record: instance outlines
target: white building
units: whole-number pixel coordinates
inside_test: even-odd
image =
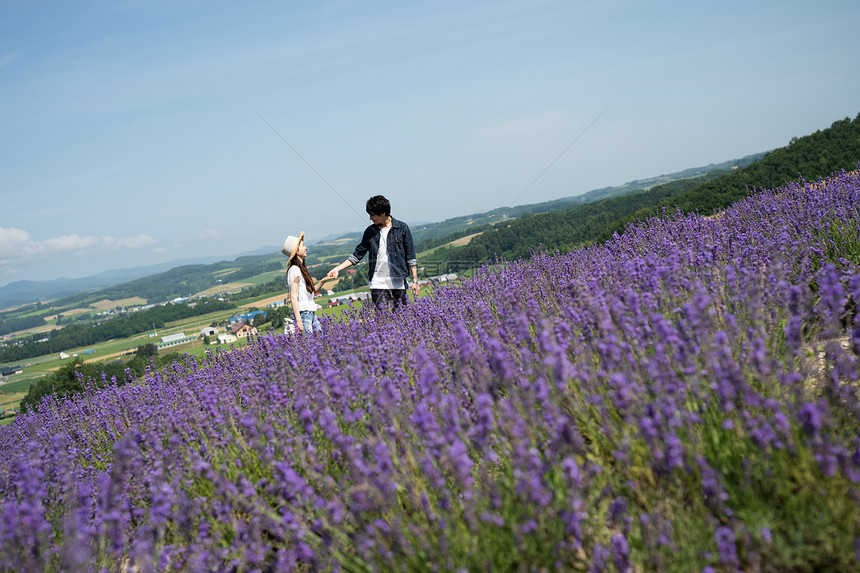
[[[239,339],[234,335],[226,332],[224,333],[218,334],[218,339],[219,343],[224,344],[229,344],[237,341]]]
[[[161,342],[165,344],[173,342],[186,338],[186,337],[183,331],[178,333],[169,335],[161,337]]]
[[[161,342],[155,345],[159,349],[167,348],[196,340],[196,336],[186,336],[183,332],[178,333],[161,337]]]
[[[434,276],[429,279],[433,282],[447,282],[456,280],[459,276],[455,273],[450,273]]]
[[[369,291],[362,292],[357,292],[332,298],[329,301],[329,306],[334,306],[342,304],[347,304],[354,301],[369,300],[371,296]]]
[[[199,335],[201,338],[205,336],[211,337],[217,335],[219,331],[217,327],[207,326],[200,331]]]

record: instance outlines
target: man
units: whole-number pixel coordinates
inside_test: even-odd
[[[394,309],[407,304],[408,298],[406,287],[406,279],[410,273],[412,278],[411,289],[415,296],[419,295],[420,288],[417,281],[417,261],[411,232],[407,224],[390,216],[390,203],[384,196],[378,195],[370,198],[366,203],[366,210],[372,223],[364,232],[361,241],[356,247],[353,254],[326,275],[326,279],[336,279],[340,271],[356,264],[369,252],[369,284],[372,301],[378,307],[392,305]]]

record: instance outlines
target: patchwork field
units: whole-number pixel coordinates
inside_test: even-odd
[[[462,246],[467,245],[477,236],[481,235],[483,232],[480,232],[462,237],[451,242],[445,246]]]
[[[67,310],[57,314],[51,315],[45,317],[47,321],[57,320],[60,315],[66,317],[73,316],[93,311],[91,308],[74,308],[76,309]]]
[[[244,288],[253,285],[249,282],[232,282],[230,283],[225,283],[196,293],[196,296],[211,296],[220,293],[228,293],[239,292]]]
[[[240,308],[257,308],[262,309],[272,303],[277,302],[281,302],[290,298],[287,292],[286,292],[263,299],[251,302],[246,303],[241,305]]]
[[[0,394],[0,408],[6,411],[17,409],[20,402],[26,395],[26,392],[12,392]]]
[[[56,321],[61,315],[66,318],[90,312],[94,310],[101,311],[112,310],[118,308],[125,308],[144,305],[147,304],[147,300],[140,297],[133,297],[117,300],[104,299],[92,303],[87,307],[82,307],[66,310],[56,314],[45,316],[46,321]],[[36,329],[33,331],[53,330],[53,325],[46,328]]]
[[[143,305],[147,304],[147,300],[139,297],[132,297],[128,298],[115,300],[104,299],[90,304],[91,307],[100,310],[111,310],[117,308],[124,308]]]

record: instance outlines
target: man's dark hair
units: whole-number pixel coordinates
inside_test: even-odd
[[[374,215],[378,216],[381,215],[390,216],[390,203],[383,195],[376,195],[367,200],[366,205],[366,212],[370,215]]]

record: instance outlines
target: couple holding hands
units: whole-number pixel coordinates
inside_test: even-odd
[[[390,203],[382,194],[370,198],[366,203],[366,210],[372,223],[365,231],[353,254],[315,283],[305,265],[307,249],[303,242],[304,231],[297,237],[289,235],[281,252],[289,258],[287,277],[289,296],[295,317],[295,324],[298,332],[311,332],[321,330],[320,320],[315,315],[318,306],[314,301],[314,294],[319,291],[325,282],[338,278],[340,271],[358,263],[369,252],[369,284],[372,302],[379,308],[391,306],[396,309],[408,301],[406,280],[410,273],[412,281],[410,287],[416,297],[420,289],[417,280],[417,261],[411,232],[407,224],[390,216]]]

